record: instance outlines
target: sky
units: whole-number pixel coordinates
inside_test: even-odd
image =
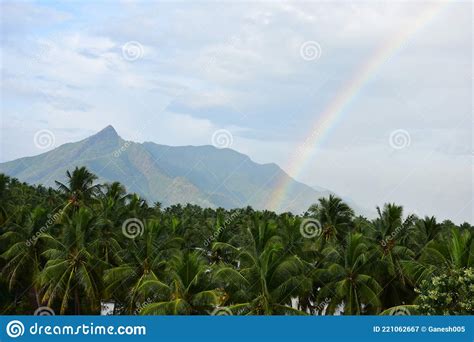
[[[59,2],[1,1],[1,137],[0,162],[43,153],[64,143],[82,139],[111,124],[124,139],[172,145],[203,145],[215,143],[216,134],[225,133],[226,146],[248,155],[258,163],[275,162],[293,177],[309,185],[329,189],[365,208],[372,209],[387,202],[403,203],[406,212],[448,218],[455,222],[473,221],[472,75],[472,6],[470,2],[370,1],[295,1],[235,2],[185,1],[169,2],[147,1],[77,1]],[[49,134],[47,145],[38,144],[38,134]]]

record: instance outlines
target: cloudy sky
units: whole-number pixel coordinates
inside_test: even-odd
[[[263,2],[151,1],[95,2],[14,2],[2,1],[1,161],[43,153],[34,142],[35,133],[46,128],[54,134],[55,146],[84,138],[111,124],[124,139],[174,145],[210,145],[214,131],[224,129],[232,134],[232,147],[260,163],[275,162],[300,181],[332,190],[369,209],[388,201],[404,204],[408,211],[451,219],[456,222],[473,221],[472,184],[473,180],[472,117],[472,11],[470,2],[439,3],[411,1]],[[336,109],[322,132],[314,131],[314,125],[341,97],[344,104]],[[295,168],[295,153],[302,147],[310,150]]]

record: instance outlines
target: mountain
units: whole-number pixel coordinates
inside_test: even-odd
[[[36,156],[22,158],[0,164],[0,172],[29,183],[55,187],[54,180],[65,181],[65,170],[71,170],[78,166],[85,166],[98,176],[100,182],[118,181],[125,185],[129,192],[136,192],[151,202],[159,201],[165,206],[178,203],[191,203],[206,207],[236,208],[249,205],[257,209],[276,209],[268,207],[277,185],[287,181],[289,185],[279,208],[297,213],[303,212],[320,197],[326,195],[328,191],[318,191],[293,179],[275,164],[259,164],[254,162],[247,156],[231,149],[218,149],[212,146],[169,146],[148,142],[142,144],[123,140],[111,125],[96,134],[78,142],[64,144],[48,152]]]

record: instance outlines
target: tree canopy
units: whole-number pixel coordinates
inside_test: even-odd
[[[137,194],[131,194],[119,183],[98,184],[96,176],[82,166],[67,172],[67,182],[57,182],[57,189],[28,185],[0,173],[0,308],[2,314],[32,314],[38,307],[47,306],[57,314],[100,314],[103,303],[114,303],[114,314],[159,314],[196,315],[221,314],[248,315],[320,315],[411,314],[473,314],[474,264],[473,226],[466,222],[458,226],[450,221],[438,222],[435,217],[419,217],[405,213],[402,206],[389,203],[378,209],[378,217],[370,219],[358,215],[341,199],[333,195],[319,199],[302,215],[255,210],[250,207],[227,210],[222,208],[203,208],[190,204],[179,204],[164,208],[158,203],[150,205]]]

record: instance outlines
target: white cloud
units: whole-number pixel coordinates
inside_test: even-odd
[[[2,133],[3,161],[38,152],[31,147],[31,134],[45,126],[58,131],[57,143],[78,139],[111,124],[126,138],[169,144],[208,144],[214,130],[224,128],[234,133],[234,147],[260,162],[277,162],[285,169],[296,146],[302,142],[319,115],[360,70],[361,66],[387,41],[413,25],[433,3],[409,2],[267,2],[234,4],[182,4],[126,1],[121,3],[75,3],[63,8],[43,5],[2,3],[4,36],[2,43]],[[412,165],[422,168],[409,177],[389,198],[443,217],[452,216],[465,200],[472,185],[469,150],[473,127],[470,123],[472,88],[470,71],[472,37],[470,3],[444,4],[439,14],[425,24],[396,50],[353,96],[327,139],[314,146],[316,153],[300,176],[305,182],[330,188],[369,206],[380,200]],[[394,155],[387,145],[387,134],[400,127],[412,133],[412,145],[404,154]],[[307,40],[317,41],[322,47],[321,59],[311,62],[301,59],[299,48]],[[143,48],[143,57],[131,63],[122,57],[122,46],[129,41],[138,41]],[[420,161],[427,151],[435,151],[429,161]],[[445,198],[436,202],[439,193],[446,193]],[[466,211],[459,216],[472,219]],[[426,176],[425,170],[436,170]],[[350,145],[356,137],[357,145]]]

